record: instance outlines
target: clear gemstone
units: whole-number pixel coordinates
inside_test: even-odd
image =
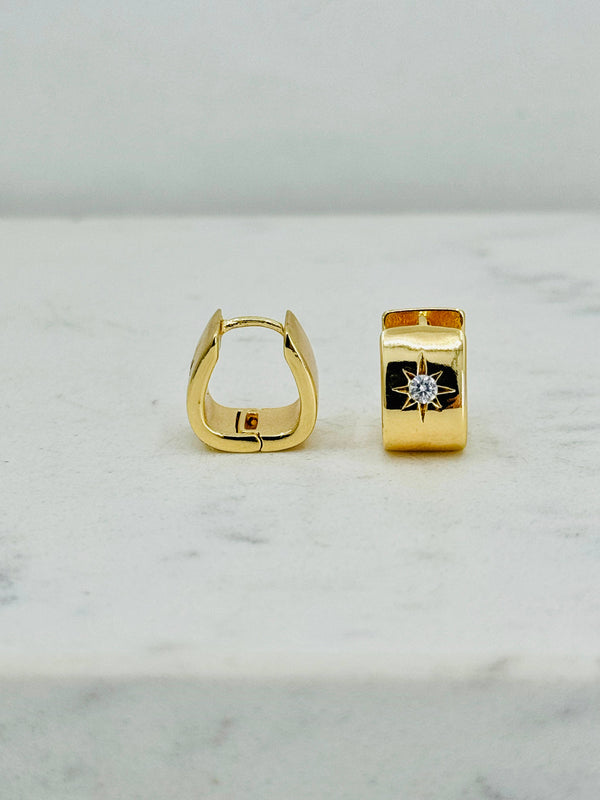
[[[438,391],[438,387],[434,378],[428,375],[420,374],[411,379],[409,384],[408,391],[411,399],[420,404],[426,404],[432,401],[436,398]]]

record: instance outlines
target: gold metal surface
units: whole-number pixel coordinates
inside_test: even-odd
[[[464,332],[464,311],[444,308],[389,311],[383,314],[380,344],[382,392],[382,431],[384,447],[390,450],[457,450],[465,447],[467,436],[466,385],[466,340]],[[434,387],[434,394],[419,399],[414,384],[415,379],[425,382],[425,388]]]
[[[190,424],[195,434],[206,444],[214,449],[231,452],[279,451],[299,445],[310,435],[316,422],[318,398],[318,380],[316,362],[309,340],[294,314],[288,309],[284,324],[266,317],[250,316],[224,320],[219,309],[209,321],[199,341],[191,364],[187,395],[187,410]],[[218,359],[222,334],[235,329],[254,326],[265,327],[282,335],[284,356],[298,388],[299,398],[290,405],[278,408],[242,409],[223,406],[215,402],[208,391],[209,381]]]

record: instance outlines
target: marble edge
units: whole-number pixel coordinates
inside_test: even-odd
[[[213,657],[197,654],[191,655],[158,649],[146,659],[125,659],[103,655],[82,657],[40,658],[35,666],[16,655],[0,657],[0,680],[89,678],[122,680],[153,678],[175,679],[264,681],[269,680],[305,680],[410,681],[451,682],[524,681],[541,682],[559,680],[586,682],[600,682],[600,654],[572,657],[559,654],[542,654],[516,655],[493,653],[487,655],[431,656],[410,654],[406,656],[379,654],[376,660],[366,654],[299,654],[262,652]]]

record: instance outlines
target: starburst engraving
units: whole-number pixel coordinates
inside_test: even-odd
[[[421,353],[417,368],[417,374],[402,368],[402,370],[407,380],[406,386],[392,387],[392,391],[407,395],[406,400],[401,410],[411,410],[414,405],[418,407],[422,422],[424,422],[426,412],[431,404],[435,410],[442,411],[442,406],[438,399],[440,395],[454,393],[458,390],[453,388],[439,385],[438,381],[443,372],[442,370],[429,375],[427,361],[423,352]]]

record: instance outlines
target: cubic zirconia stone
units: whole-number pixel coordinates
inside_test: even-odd
[[[428,375],[420,374],[411,379],[408,390],[411,399],[420,404],[424,405],[432,401],[436,398],[438,391],[438,387],[434,378]]]

